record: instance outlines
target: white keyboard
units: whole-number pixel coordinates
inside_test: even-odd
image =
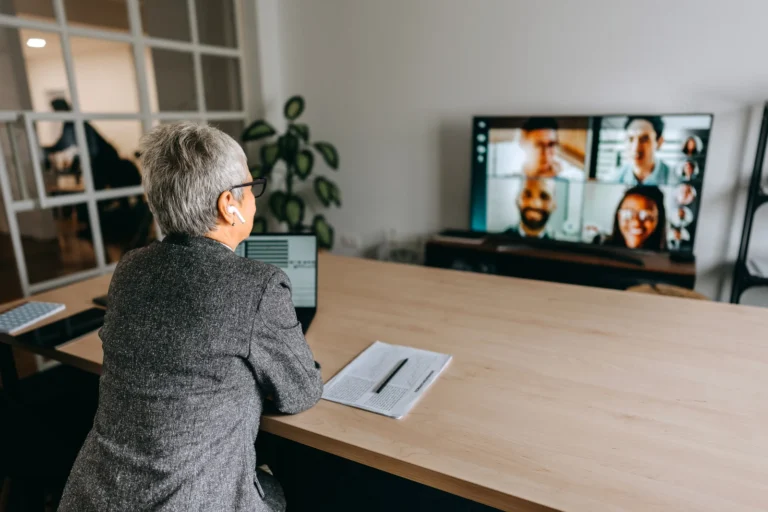
[[[4,333],[13,334],[39,321],[57,313],[65,309],[65,305],[57,303],[36,302],[32,301],[19,306],[0,315],[0,333]]]

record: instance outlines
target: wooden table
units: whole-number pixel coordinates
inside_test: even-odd
[[[324,401],[308,412],[292,417],[265,417],[261,427],[268,432],[504,510],[621,511],[768,511],[768,320],[768,312],[762,309],[557,284],[321,255],[319,310],[307,337],[327,380],[375,339],[453,354],[455,359],[408,416],[399,421]],[[68,314],[90,306],[90,298],[106,291],[107,276],[40,295],[41,299],[67,302]],[[90,335],[48,355],[90,370],[98,370],[102,357],[98,337]]]

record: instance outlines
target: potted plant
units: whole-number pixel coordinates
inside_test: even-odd
[[[263,141],[259,154],[260,163],[249,167],[253,177],[270,177],[276,168],[281,168],[285,173],[284,187],[277,189],[271,186],[268,201],[269,211],[278,223],[285,226],[288,232],[314,232],[317,236],[319,248],[332,249],[334,240],[334,229],[320,213],[315,214],[310,223],[305,222],[307,205],[304,199],[295,191],[299,181],[307,181],[315,169],[316,154],[320,155],[327,166],[334,170],[338,170],[339,158],[336,148],[328,142],[311,142],[309,125],[295,122],[304,111],[305,101],[301,96],[293,96],[284,104],[284,115],[287,122],[287,127],[284,133],[278,133],[273,126],[263,120],[258,120],[249,125],[242,133],[242,142]],[[313,192],[323,207],[341,206],[341,194],[337,185],[324,176],[315,176],[313,182]],[[254,232],[265,232],[267,228],[267,218],[260,216],[254,220]]]

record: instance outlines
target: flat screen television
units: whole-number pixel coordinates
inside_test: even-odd
[[[670,115],[617,115],[570,117],[474,117],[473,122],[471,229],[475,231],[506,234],[512,237],[544,239],[658,251],[692,251],[695,236],[713,115],[709,114],[674,114]]]

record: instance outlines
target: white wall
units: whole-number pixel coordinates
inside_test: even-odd
[[[309,103],[306,115],[314,137],[337,143],[342,169],[333,176],[343,189],[344,208],[328,213],[339,234],[359,234],[366,244],[378,242],[387,227],[405,234],[430,232],[446,227],[468,226],[470,140],[470,116],[477,114],[594,114],[624,112],[714,112],[715,118],[702,200],[701,220],[695,248],[698,259],[698,291],[718,299],[731,271],[726,261],[736,255],[730,230],[740,231],[743,212],[736,209],[738,183],[748,171],[753,156],[743,157],[750,120],[749,107],[768,98],[768,67],[762,65],[768,42],[768,3],[761,0],[646,0],[640,3],[611,0],[472,0],[398,0],[376,1],[342,0],[280,0],[279,5],[281,72],[285,94],[302,93]]]

